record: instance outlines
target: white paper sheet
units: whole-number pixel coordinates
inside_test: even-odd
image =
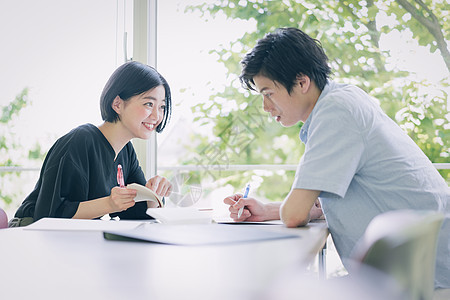
[[[89,231],[121,230],[128,230],[133,229],[142,224],[149,221],[143,220],[136,221],[124,220],[93,220],[75,219],[53,218],[43,218],[23,228],[25,230],[46,230]]]
[[[171,208],[165,207],[167,208],[148,208],[146,213],[159,221],[164,224],[203,224],[212,222],[212,209],[202,209],[190,207],[181,207]]]

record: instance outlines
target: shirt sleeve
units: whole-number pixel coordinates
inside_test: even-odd
[[[317,112],[311,121],[308,131],[308,136],[304,154],[301,159],[298,167],[292,188],[316,190],[321,191],[321,197],[344,197],[352,179],[357,171],[359,167],[364,148],[364,141],[360,129],[350,111],[347,107],[336,101],[322,101],[317,104]]]
[[[72,218],[75,214],[81,201],[87,200],[88,194],[88,183],[85,174],[81,172],[82,168],[73,163],[69,157],[63,156],[57,164],[49,164],[44,171],[41,184],[40,190],[37,196],[36,206],[33,219],[37,220],[44,217]]]

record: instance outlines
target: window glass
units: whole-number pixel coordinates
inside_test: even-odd
[[[2,1],[0,5],[0,29],[2,40],[2,46],[0,50],[0,82],[2,82],[2,94],[0,98],[0,107],[5,107],[26,89],[28,102],[8,123],[0,123],[1,135],[6,137],[6,146],[0,150],[0,165],[17,165],[35,168],[32,172],[27,170],[17,173],[0,173],[1,205],[7,209],[10,218],[25,197],[32,189],[37,180],[43,157],[55,140],[75,127],[85,123],[100,124],[101,120],[99,105],[99,98],[104,85],[116,66],[124,61],[123,46],[123,31],[129,27],[131,8],[123,1],[97,0],[60,1],[54,0],[21,0],[19,1]],[[39,159],[29,160],[29,150],[34,150],[33,155]],[[4,203],[12,201],[10,205]]]
[[[254,24],[248,21],[230,20],[223,15],[212,18],[202,18],[201,13],[189,11],[189,7],[201,4],[206,1],[158,1],[157,65],[158,69],[168,81],[172,89],[173,109],[171,122],[166,131],[158,136],[158,168],[160,173],[172,180],[176,191],[170,198],[170,205],[186,206],[194,204],[200,206],[215,206],[216,210],[222,207],[223,195],[235,192],[232,186],[221,184],[220,176],[240,175],[241,171],[230,171],[230,167],[233,163],[224,152],[213,144],[209,148],[204,147],[197,153],[198,136],[203,136],[207,139],[215,140],[215,134],[212,124],[200,123],[196,121],[195,107],[200,105],[211,106],[216,99],[211,99],[212,94],[221,91],[235,79],[227,77],[227,71],[223,64],[218,61],[218,55],[210,52],[211,50],[220,49],[221,45],[227,45],[241,36],[247,31],[254,29]],[[212,114],[219,114],[225,111],[229,103],[224,99],[223,111],[215,110]]]
[[[362,2],[345,8],[330,2],[310,1],[299,3],[279,1],[158,1],[158,70],[166,77],[172,87],[174,107],[172,122],[165,132],[158,137],[158,173],[175,178],[176,192],[189,204],[196,201],[189,194],[191,190],[201,191],[200,200],[209,199],[204,205],[215,205],[226,195],[243,190],[246,182],[251,182],[253,195],[269,200],[282,200],[290,189],[295,168],[305,148],[298,138],[300,125],[283,129],[262,110],[261,96],[245,91],[239,84],[237,76],[240,72],[239,61],[264,34],[278,27],[298,27],[321,41],[330,59],[336,81],[358,85],[379,101],[384,111],[405,130],[435,163],[448,162],[448,143],[442,139],[449,127],[447,100],[448,71],[428,32],[417,32],[409,14],[395,19],[390,7],[381,6],[368,8],[372,3]],[[440,170],[446,181],[450,180],[449,170]],[[365,21],[376,16],[370,23]],[[175,197],[174,203],[182,201]],[[256,165],[262,170],[254,170]]]

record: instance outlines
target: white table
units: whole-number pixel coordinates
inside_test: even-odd
[[[186,299],[250,299],[265,289],[275,277],[291,266],[308,267],[325,244],[328,233],[326,223],[321,223],[311,223],[306,227],[290,229],[280,225],[252,225],[265,226],[270,230],[292,231],[300,237],[294,238],[235,244],[200,246],[178,246],[138,242],[106,241],[101,231],[62,231],[28,230],[22,228],[0,229],[0,299]],[[250,226],[248,225],[229,225],[233,226]]]

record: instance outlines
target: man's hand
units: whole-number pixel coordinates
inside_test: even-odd
[[[325,217],[321,208],[321,205],[319,200],[317,199],[312,207],[310,211],[310,218],[311,220],[320,219],[325,219]]]
[[[241,198],[244,196],[241,194],[235,194],[227,197],[223,200],[225,204],[229,205],[230,216],[233,220],[238,221],[249,221],[258,222],[270,220],[276,220],[280,218],[279,212],[279,208],[281,203],[271,203],[265,204],[253,198]],[[238,218],[238,212],[241,207],[245,207],[242,214],[240,218]]]

